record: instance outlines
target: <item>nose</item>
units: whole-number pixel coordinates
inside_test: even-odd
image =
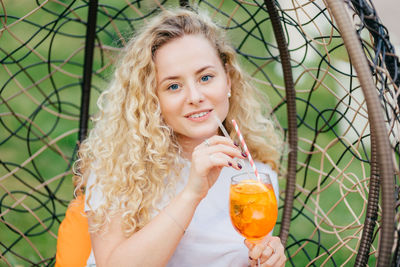
[[[187,99],[189,103],[190,104],[197,105],[204,101],[204,96],[200,88],[194,83],[190,83],[188,86],[188,88],[187,93],[188,91]]]

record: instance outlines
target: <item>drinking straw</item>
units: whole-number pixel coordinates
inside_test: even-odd
[[[257,178],[260,183],[261,181],[259,174],[257,170],[254,162],[249,151],[247,146],[241,133],[239,129],[238,125],[234,119],[233,118],[232,122],[236,132],[243,147],[250,163]]]
[[[231,138],[226,129],[222,123],[221,121],[216,114],[216,113],[212,112],[214,113],[212,113],[214,118],[218,124],[218,125],[225,137],[229,138],[230,140]],[[236,163],[240,162],[244,168],[245,164],[246,165],[242,159],[239,159],[235,158]],[[247,168],[246,171],[249,175],[250,176],[250,174],[249,174]]]
[[[216,114],[217,113],[212,113],[214,118],[218,124],[219,126],[219,127],[224,135],[226,137],[230,139],[231,139],[228,133],[220,120]]]

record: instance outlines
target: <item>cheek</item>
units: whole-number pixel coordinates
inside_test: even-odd
[[[174,121],[174,117],[178,115],[179,113],[179,106],[176,100],[176,99],[168,97],[160,97],[160,102],[161,114],[165,122],[170,125],[170,123]]]
[[[219,105],[229,105],[229,99],[228,94],[229,90],[218,90],[218,94],[215,94],[213,98],[214,98],[214,102]]]
[[[168,121],[170,116],[171,116],[171,113],[173,113],[172,105],[161,105],[161,114],[165,121]]]
[[[226,100],[223,105],[224,105],[223,110],[225,117],[226,117],[229,111],[230,104],[229,103],[229,99],[226,99]]]
[[[219,96],[215,96],[214,100],[214,104],[217,109],[218,109],[218,113],[220,116],[220,118],[224,120],[226,117],[228,113],[230,104],[229,103],[229,99],[227,96],[228,91],[224,92],[220,94],[217,95]]]

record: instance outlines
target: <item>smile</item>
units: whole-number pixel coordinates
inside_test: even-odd
[[[197,118],[202,117],[209,113],[209,111],[205,111],[207,112],[202,112],[190,115],[189,117],[192,118]]]
[[[207,119],[209,117],[212,110],[208,110],[204,111],[201,111],[197,112],[187,115],[186,114],[186,119],[187,118],[194,121],[201,121]]]

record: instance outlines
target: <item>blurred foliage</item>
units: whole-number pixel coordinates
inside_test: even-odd
[[[0,16],[2,24],[0,35],[1,81],[0,130],[0,178],[0,222],[2,266],[53,265],[56,248],[56,234],[68,203],[73,198],[72,164],[76,156],[81,98],[81,86],[84,67],[84,52],[88,6],[88,1],[55,0],[51,1],[3,1]],[[313,1],[306,6],[309,13],[292,8],[289,3],[283,3],[280,11],[291,56],[296,92],[299,139],[298,168],[298,184],[287,251],[293,258],[286,266],[305,266],[313,259],[317,258],[313,266],[352,265],[354,261],[365,215],[369,173],[369,133],[365,103],[342,41],[322,1]],[[252,77],[253,83],[268,95],[273,113],[286,135],[286,109],[283,77],[279,54],[268,15],[261,1],[190,1],[200,9],[207,10],[220,25],[224,27],[237,50],[244,68]],[[90,114],[96,113],[96,99],[111,77],[116,56],[132,34],[145,20],[154,15],[157,1],[108,1],[102,0],[98,8],[90,110]],[[285,181],[283,172],[280,182],[282,198],[276,234],[278,234],[284,196]],[[179,1],[161,1],[164,6],[177,6]],[[374,266],[375,258],[370,256],[370,264]],[[305,249],[296,252],[301,244]]]

